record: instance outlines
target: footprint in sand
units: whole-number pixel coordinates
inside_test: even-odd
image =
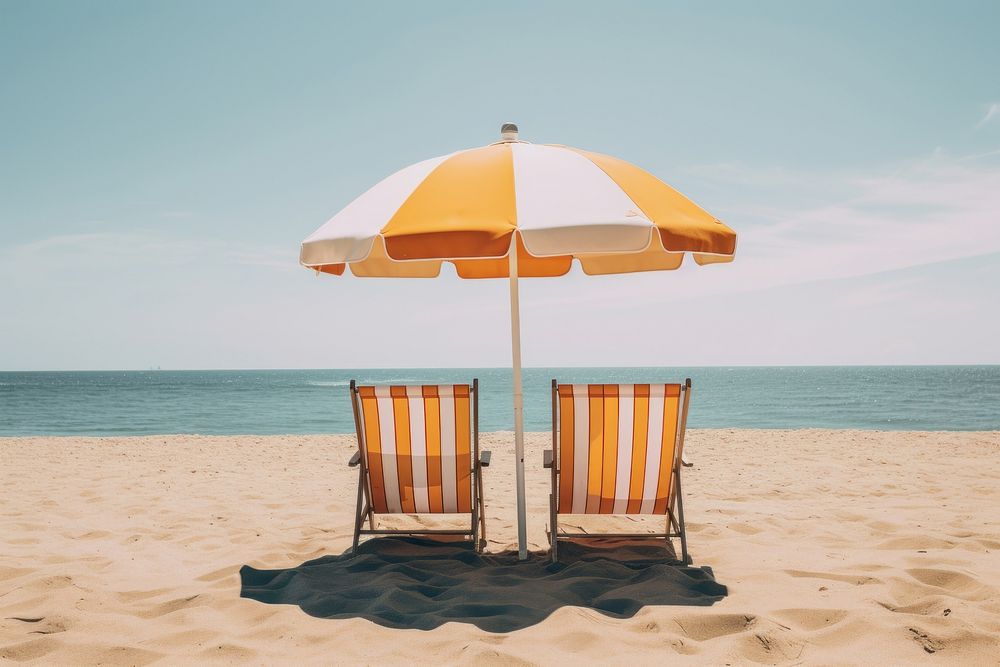
[[[895,604],[884,601],[877,601],[877,604],[891,612],[902,614],[907,614],[925,616],[935,616],[942,615],[942,613],[948,603],[940,596],[921,597],[917,596],[913,602],[906,604]],[[904,591],[901,597],[896,598],[901,600],[914,599],[912,591]],[[906,592],[910,592],[910,598],[906,597]]]
[[[895,524],[873,519],[865,524],[873,530],[878,532],[891,533],[897,530],[898,526]]]
[[[899,537],[884,541],[877,545],[876,548],[882,550],[910,550],[915,551],[933,549],[951,549],[955,547],[955,542],[927,536],[914,535],[910,536]]]
[[[680,629],[683,636],[698,641],[703,641],[747,631],[756,623],[756,617],[752,615],[740,614],[706,614],[702,615],[679,616],[673,619]]]
[[[33,617],[27,616],[15,616],[7,618],[24,624],[27,634],[49,635],[64,632],[69,628],[70,624],[65,618],[57,616],[48,617],[42,616]]]
[[[800,578],[811,578],[848,583],[854,585],[864,585],[876,583],[882,583],[880,579],[864,575],[852,574],[842,574],[826,572],[819,572],[796,570],[785,570],[785,573],[793,577]]]
[[[926,653],[933,654],[945,648],[946,643],[931,636],[925,632],[915,627],[909,627],[908,630],[911,634],[912,638],[923,648]]]
[[[91,530],[78,535],[67,534],[66,537],[77,540],[86,540],[103,539],[113,534],[108,531],[98,530]]]
[[[751,536],[763,532],[762,529],[747,523],[735,523],[726,525],[728,529],[743,535]]]
[[[754,633],[740,638],[739,643],[742,649],[737,649],[741,659],[764,664],[775,664],[799,659],[805,646],[805,642],[801,639],[792,635],[789,631],[781,629]]]
[[[147,646],[169,650],[179,645],[187,645],[191,646],[208,644],[220,635],[217,631],[205,629],[194,629],[192,630],[185,630],[163,634],[143,643]]]
[[[47,638],[43,637],[4,647],[0,647],[0,661],[24,662],[41,658],[59,647],[59,643]]]
[[[10,579],[14,579],[33,572],[34,568],[24,568],[0,567],[0,582],[2,582]]]
[[[841,609],[801,608],[776,610],[773,614],[783,621],[802,630],[811,631],[819,630],[830,627],[844,620],[848,615],[848,611]]]
[[[238,574],[241,565],[233,565],[206,573],[196,578],[197,581],[208,582],[212,582]]]
[[[258,656],[257,651],[246,647],[233,644],[219,644],[206,649],[200,653],[202,657],[231,664],[235,664],[251,662]]]
[[[977,579],[962,573],[950,570],[923,568],[906,569],[907,574],[923,584],[944,590],[952,596],[968,600],[982,600],[990,598],[994,592],[992,588],[982,583]]]
[[[161,588],[142,591],[126,591],[117,593],[118,598],[123,602],[128,603],[161,595],[171,590],[168,588]]]
[[[53,575],[38,578],[30,582],[23,587],[25,590],[36,591],[45,591],[66,588],[74,585],[74,581],[72,577],[65,575]]]
[[[151,607],[136,613],[135,615],[144,618],[155,618],[169,614],[182,609],[197,605],[193,604],[200,596],[197,594],[189,597],[180,598],[157,604]]]

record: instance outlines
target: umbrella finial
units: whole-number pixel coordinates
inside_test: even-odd
[[[501,141],[510,142],[518,141],[518,128],[516,124],[507,122],[509,123],[503,123],[501,129]]]

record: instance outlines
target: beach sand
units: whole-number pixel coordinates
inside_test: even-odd
[[[696,430],[689,433],[684,484],[690,550],[696,566],[709,566],[729,594],[709,606],[647,605],[621,619],[591,609],[560,605],[545,619],[512,632],[491,633],[464,622],[435,623],[431,630],[389,628],[362,618],[333,619],[310,616],[298,606],[241,598],[241,566],[275,571],[350,548],[357,473],[345,465],[355,446],[350,436],[161,436],[134,438],[0,438],[0,661],[71,664],[224,663],[322,663],[653,664],[667,659],[709,664],[999,664],[1000,648],[1000,433],[928,433],[837,431]],[[484,434],[482,444],[495,455],[484,476],[490,553],[511,548],[516,540],[511,433]],[[532,433],[526,441],[530,548],[544,550],[549,478],[540,461],[549,435]],[[497,595],[518,595],[530,608],[536,587],[498,589]]]

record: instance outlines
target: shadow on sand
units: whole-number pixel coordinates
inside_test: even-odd
[[[364,618],[387,627],[429,630],[451,621],[470,623],[488,632],[509,632],[536,624],[562,606],[590,607],[614,618],[629,618],[646,605],[676,605],[709,606],[727,595],[727,587],[715,581],[711,569],[677,565],[663,547],[633,542],[609,541],[586,545],[570,542],[560,544],[560,563],[551,564],[546,554],[532,554],[527,561],[518,563],[516,553],[476,554],[469,543],[442,542],[414,537],[372,539],[361,544],[357,553],[322,557],[289,569],[260,570],[247,566],[241,567],[241,596],[269,604],[295,604],[312,616],[324,618]]]

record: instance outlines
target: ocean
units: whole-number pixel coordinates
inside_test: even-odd
[[[186,433],[215,434],[285,434],[352,433],[354,428],[347,384],[353,378],[363,383],[453,383],[480,379],[480,430],[512,430],[511,369],[481,369],[164,371],[0,372],[0,435],[128,435]],[[550,429],[550,379],[566,382],[678,382],[690,376],[694,385],[688,425],[693,428],[841,428],[891,430],[1000,430],[1000,366],[793,367],[595,368],[531,368],[524,371],[525,428],[531,432]]]

